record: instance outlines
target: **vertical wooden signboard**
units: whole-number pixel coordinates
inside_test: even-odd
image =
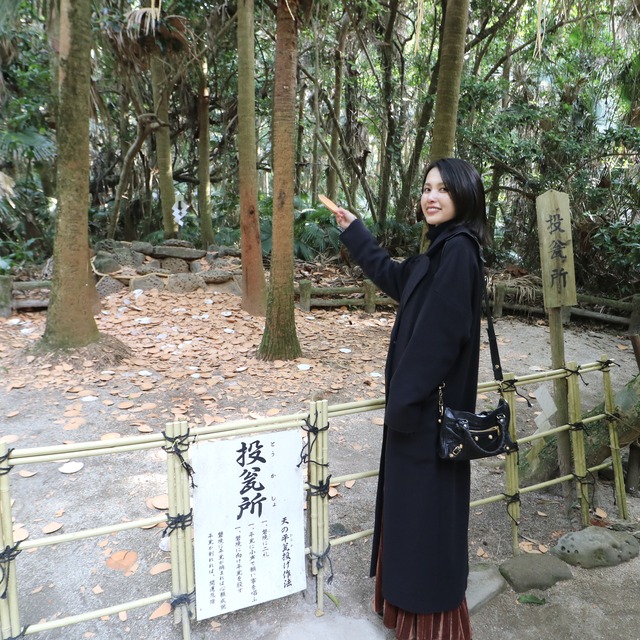
[[[577,302],[569,201],[567,193],[551,190],[539,196],[536,200],[538,230],[542,272],[544,303],[545,309],[575,306]]]
[[[194,490],[194,536],[196,603],[197,619],[201,620],[285,596],[306,589],[302,470],[298,465],[300,459],[301,439],[297,428],[279,432],[258,434],[211,442],[198,443],[192,447],[192,460],[196,482]]]

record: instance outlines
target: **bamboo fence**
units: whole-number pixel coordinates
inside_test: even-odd
[[[329,533],[329,485],[378,475],[377,469],[352,473],[329,479],[329,425],[332,418],[383,409],[384,399],[329,405],[326,400],[310,402],[309,413],[254,420],[244,420],[190,429],[185,421],[167,423],[165,433],[112,440],[23,449],[8,449],[5,443],[0,444],[0,597],[0,640],[12,640],[168,600],[173,606],[175,624],[181,624],[182,640],[190,640],[195,591],[195,581],[190,488],[189,448],[192,442],[295,428],[306,430],[308,441],[307,491],[309,508],[306,553],[309,557],[311,575],[316,577],[317,615],[322,614],[325,594],[325,569],[332,547],[370,536],[370,529],[331,539]],[[567,430],[571,431],[575,465],[573,474],[525,487],[519,487],[517,451],[506,457],[506,492],[471,502],[472,507],[500,501],[506,501],[513,534],[513,554],[519,554],[518,533],[521,495],[568,481],[575,481],[584,525],[589,523],[589,499],[586,483],[586,475],[613,465],[617,505],[622,518],[627,519],[626,498],[610,377],[610,360],[602,357],[599,361],[579,366],[572,362],[564,368],[518,377],[507,375],[503,384],[493,381],[478,385],[478,393],[501,390],[511,408],[510,434],[520,445]],[[164,515],[16,543],[13,538],[10,479],[8,474],[15,466],[159,448],[167,451],[168,514]],[[20,616],[17,579],[15,567],[18,554],[22,551],[158,524],[167,521],[171,556],[171,581],[170,590],[113,606],[45,622],[24,625]],[[516,439],[516,388],[562,378],[567,378],[570,413],[569,423],[539,434]],[[586,468],[582,426],[603,419],[609,424],[612,462]],[[581,420],[578,377],[590,372],[603,372],[605,413]]]

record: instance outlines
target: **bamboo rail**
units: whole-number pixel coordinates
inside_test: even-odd
[[[0,594],[6,591],[6,598],[0,598],[0,640],[33,634],[168,600],[174,609],[174,620],[182,625],[182,640],[190,640],[195,582],[190,499],[189,446],[197,441],[286,429],[307,427],[308,447],[308,479],[303,488],[308,491],[309,515],[309,545],[305,551],[309,555],[311,572],[316,578],[317,614],[322,615],[327,565],[332,547],[373,535],[373,528],[330,539],[329,531],[329,422],[331,418],[384,409],[384,398],[330,405],[324,400],[310,403],[309,413],[254,420],[242,420],[189,430],[187,421],[168,423],[165,432],[110,441],[89,442],[58,446],[8,450],[6,443],[0,443],[0,543],[3,549],[25,550],[100,536],[110,533],[168,522],[172,566],[170,591],[114,606],[37,624],[21,627],[15,566],[17,553],[0,557]],[[511,408],[510,433],[520,445],[570,430],[575,463],[574,473],[526,487],[519,487],[517,453],[506,456],[506,492],[470,502],[472,507],[506,500],[513,533],[513,553],[518,554],[520,495],[575,480],[584,524],[588,524],[589,504],[588,488],[585,481],[587,474],[612,466],[614,471],[617,505],[622,518],[627,518],[626,498],[610,377],[610,361],[603,356],[599,361],[579,366],[572,362],[563,368],[523,376],[507,375],[503,383],[494,381],[478,384],[478,393],[501,389]],[[32,540],[14,544],[13,539],[9,472],[13,466],[73,458],[126,453],[162,446],[166,450],[169,505],[168,514]],[[570,414],[568,423],[532,436],[516,438],[516,387],[560,379],[567,379]],[[613,461],[586,468],[582,427],[602,419],[608,420]],[[581,419],[578,376],[599,371],[604,375],[605,413]],[[378,476],[377,469],[346,474],[333,478],[332,484]]]

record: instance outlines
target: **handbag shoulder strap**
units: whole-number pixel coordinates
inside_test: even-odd
[[[483,298],[485,314],[487,321],[487,329],[494,379],[498,381],[503,381],[503,374],[495,331],[488,296],[488,281],[486,277],[484,279]],[[484,258],[481,244],[473,233],[469,229],[461,228],[443,242],[443,249],[447,241],[456,236],[463,234],[468,236],[474,240],[477,246],[481,262],[484,266]]]

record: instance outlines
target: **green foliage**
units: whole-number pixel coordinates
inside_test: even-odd
[[[34,264],[37,255],[33,248],[36,241],[34,238],[23,243],[10,240],[0,240],[0,274],[8,274],[20,268]]]
[[[317,209],[308,207],[304,199],[296,198],[294,202],[294,254],[296,258],[306,261],[312,261],[329,252],[334,253],[338,251],[340,246],[339,239],[340,231],[333,221],[333,215],[323,207]],[[264,255],[270,255],[272,247],[272,198],[265,198],[261,203],[261,215],[260,222],[262,251]]]

